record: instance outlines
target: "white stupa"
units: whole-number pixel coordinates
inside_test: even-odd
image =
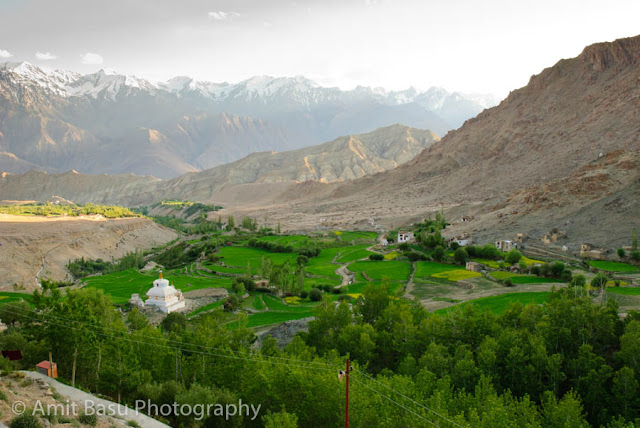
[[[155,306],[165,313],[169,313],[185,307],[185,300],[180,290],[176,290],[174,286],[170,285],[169,281],[163,278],[162,271],[159,271],[159,279],[157,279],[153,282],[153,286],[146,294],[149,298],[145,303],[146,306]]]

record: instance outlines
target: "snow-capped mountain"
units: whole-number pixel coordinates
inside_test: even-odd
[[[451,93],[436,87],[423,91],[412,88],[402,91],[389,91],[382,88],[358,87],[352,90],[324,87],[303,76],[289,77],[258,76],[236,83],[198,81],[189,77],[177,77],[158,83],[108,70],[84,75],[68,71],[42,69],[26,62],[0,64],[0,114],[0,140],[0,152],[12,153],[24,165],[36,164],[47,170],[74,169],[82,172],[109,173],[130,172],[169,177],[188,171],[195,171],[238,159],[254,151],[287,150],[313,145],[348,134],[364,133],[383,126],[400,123],[417,128],[429,129],[442,136],[495,102],[486,97]],[[135,159],[123,163],[123,157]]]

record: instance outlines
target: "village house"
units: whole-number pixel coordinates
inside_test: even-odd
[[[466,270],[474,272],[480,272],[484,269],[484,265],[480,263],[472,261],[467,261],[465,266]]]
[[[145,294],[150,298],[146,300],[145,305],[150,306],[155,306],[165,313],[170,313],[185,307],[186,303],[180,290],[176,290],[174,286],[170,285],[169,281],[163,278],[162,271],[159,271],[159,278],[153,282],[153,287]],[[135,298],[132,295],[132,300]]]
[[[453,244],[451,243],[456,243],[458,246],[463,247],[467,246],[472,244],[473,241],[469,236],[465,235],[461,235],[463,236],[458,236],[449,240],[449,245]]]
[[[500,251],[507,252],[518,248],[518,244],[516,242],[509,240],[497,240],[496,242],[495,240],[495,245]]]
[[[399,232],[398,234],[398,238],[397,240],[398,244],[410,242],[414,240],[415,239],[414,234],[413,232]]]

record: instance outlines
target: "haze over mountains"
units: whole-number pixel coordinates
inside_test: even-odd
[[[310,146],[345,135],[372,131],[379,127],[400,123],[444,135],[495,102],[491,97],[468,96],[433,87],[424,93],[412,88],[397,92],[361,87],[349,91],[321,87],[305,77],[279,78],[260,76],[235,84],[202,82],[180,76],[158,85],[139,78],[102,70],[94,74],[82,75],[61,70],[49,71],[23,62],[0,64],[0,170],[18,174],[33,169],[58,172],[74,169],[84,173],[130,173],[168,178],[234,161],[254,152],[290,150]]]
[[[24,199],[49,200],[53,194],[80,203],[94,202],[130,205],[150,204],[168,198],[196,200],[208,200],[222,196],[217,193],[227,189],[227,195],[232,194],[242,185],[265,185],[272,188],[276,183],[291,184],[309,181],[328,183],[346,181],[393,169],[411,160],[423,150],[440,140],[433,132],[411,128],[401,125],[392,125],[366,134],[341,137],[333,141],[307,148],[283,152],[257,152],[237,161],[195,173],[189,173],[175,179],[164,181],[148,176],[136,176],[131,174],[111,176],[105,175],[84,175],[73,171],[57,174],[51,174],[35,171],[17,175],[5,174],[0,178],[0,199],[13,199],[17,195]],[[272,193],[272,189],[267,189],[267,193]]]
[[[372,219],[384,228],[402,226],[443,208],[453,223],[449,233],[470,233],[478,239],[511,238],[519,232],[541,237],[552,229],[566,230],[568,245],[591,241],[603,245],[626,245],[640,206],[640,36],[588,46],[578,57],[561,61],[532,78],[527,86],[514,91],[499,105],[485,111],[433,144],[424,139],[425,149],[413,160],[378,174],[372,167],[381,156],[399,163],[390,149],[366,152],[367,164],[350,147],[351,138],[339,139],[330,144],[342,158],[350,152],[349,166],[353,172],[359,166],[367,175],[346,174],[347,168],[329,168],[319,175],[310,172],[319,169],[318,156],[334,149],[307,149],[274,157],[267,153],[253,155],[232,165],[164,181],[146,177],[120,176],[116,178],[73,174],[49,175],[38,173],[6,176],[0,180],[0,199],[49,197],[55,194],[72,200],[137,204],[147,204],[168,197],[179,197],[223,203],[230,212],[278,221],[290,229],[308,229],[323,225],[329,227],[368,228]],[[355,138],[365,142],[408,141],[406,128],[395,126]],[[473,221],[462,223],[454,220],[464,215],[475,217]],[[414,139],[418,131],[409,130]],[[243,169],[252,173],[235,173]]]

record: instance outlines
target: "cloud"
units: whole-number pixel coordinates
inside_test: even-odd
[[[0,49],[0,58],[8,58],[13,57],[13,53],[12,55],[9,51]]]
[[[37,59],[45,61],[48,60],[53,60],[57,58],[58,57],[54,55],[49,52],[43,53],[38,51],[35,55]]]
[[[216,21],[223,21],[231,19],[235,17],[239,17],[240,15],[239,13],[235,12],[215,11],[208,12],[209,19],[212,19]]]
[[[81,62],[86,65],[99,65],[103,63],[104,61],[103,57],[100,55],[95,53],[87,52],[86,54],[82,55]]]

